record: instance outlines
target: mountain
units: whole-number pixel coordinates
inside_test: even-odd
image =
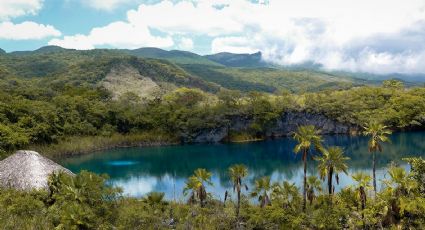
[[[73,49],[67,49],[57,46],[46,46],[42,47],[34,51],[34,53],[40,54],[44,54],[57,52],[61,52],[75,50]]]
[[[69,84],[76,85],[102,86],[112,92],[114,97],[118,97],[124,93],[130,91],[144,97],[160,94],[179,87],[185,87],[198,88],[204,91],[215,93],[221,88],[239,90],[244,92],[255,91],[271,93],[278,93],[282,91],[301,92],[329,89],[343,89],[355,86],[376,83],[359,79],[343,74],[329,73],[306,69],[288,69],[281,67],[270,68],[261,59],[261,53],[251,54],[239,54],[223,53],[214,55],[202,56],[190,52],[174,50],[168,51],[156,48],[144,48],[133,50],[107,49],[79,50],[64,49],[56,46],[48,46],[32,51],[21,51],[6,55],[0,55],[1,72],[11,77],[30,78],[35,78],[39,79],[50,87],[53,85],[58,86]],[[220,63],[213,61],[208,58],[222,62]]]
[[[33,79],[34,78],[40,79],[41,84],[45,84],[46,87],[61,87],[67,84],[93,86],[102,86],[108,89],[115,95],[120,95],[126,91],[132,91],[140,94],[139,96],[147,97],[157,93],[162,93],[180,87],[198,88],[204,91],[211,92],[216,92],[220,89],[216,84],[207,82],[196,76],[191,75],[176,65],[166,60],[161,60],[140,58],[121,52],[115,50],[99,49],[82,51],[74,50],[60,50],[52,47],[25,53],[22,52],[17,55],[0,55],[0,64],[7,70],[8,76]],[[147,96],[145,91],[150,92]]]
[[[267,63],[262,60],[262,53],[260,52],[255,53],[251,54],[238,54],[225,52],[221,52],[223,53],[219,53],[210,55],[207,55],[203,56],[210,60],[221,64],[225,66],[232,67],[247,67],[251,68],[260,67],[268,67],[272,66],[271,64]]]
[[[67,49],[57,46],[45,46],[43,47],[42,47],[33,51],[16,51],[9,53],[12,55],[23,55],[40,54],[46,54],[51,53],[68,51],[72,51],[74,49]]]
[[[325,72],[306,70],[294,70],[262,67],[258,68],[223,67],[199,65],[182,65],[182,68],[191,74],[197,76],[203,80],[217,84],[225,88],[247,92],[250,91],[259,91],[272,93],[276,93],[281,91],[300,92],[309,92],[318,91],[326,89],[343,89],[357,86],[374,84],[374,82],[350,77],[343,75],[330,74]]]
[[[6,54],[6,51],[0,48],[0,56],[2,54]]]
[[[197,54],[186,51],[175,50],[167,51],[159,48],[147,47],[148,48],[143,48],[132,50],[122,50],[122,51],[135,56],[140,57],[148,58],[161,59],[167,60],[179,64],[200,64],[207,65],[220,66],[220,64],[209,60],[209,59]]]

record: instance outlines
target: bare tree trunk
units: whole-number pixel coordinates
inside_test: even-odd
[[[377,188],[376,181],[376,154],[377,153],[373,152],[373,184],[375,196],[376,197]]]
[[[304,149],[303,157],[304,165],[304,176],[303,193],[303,211],[307,210],[306,209],[306,197],[307,181],[307,151],[308,150]]]

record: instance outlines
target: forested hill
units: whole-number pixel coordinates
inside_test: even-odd
[[[129,86],[136,85],[148,82],[153,84],[159,88],[173,88],[182,86],[199,88],[205,91],[217,91],[219,87],[212,83],[207,82],[195,76],[189,74],[181,68],[170,62],[162,60],[140,58],[115,50],[105,50],[101,49],[86,51],[68,50],[57,47],[45,47],[31,52],[16,52],[9,54],[0,56],[0,67],[4,77],[13,77],[30,79],[37,78],[42,82],[45,81],[51,84],[62,85],[66,84],[79,85],[101,85],[106,81],[110,81],[114,83],[121,84],[120,80],[126,80]]]
[[[262,53],[260,52],[255,53],[251,54],[237,54],[225,52],[221,52],[223,53],[220,53],[204,56],[208,59],[226,66],[233,67],[270,67],[274,65],[267,63],[266,62],[262,60]]]
[[[55,46],[47,46],[33,51],[19,51],[5,54],[0,56],[0,73],[4,77],[33,78],[46,81],[50,84],[101,85],[118,95],[122,94],[121,90],[134,91],[143,97],[158,93],[169,91],[178,87],[198,88],[204,91],[215,93],[221,88],[244,91],[244,92],[255,91],[271,93],[279,93],[283,91],[298,92],[320,91],[326,89],[344,89],[361,85],[374,84],[374,82],[345,76],[341,74],[330,74],[318,71],[304,70],[292,70],[257,66],[261,54],[247,55],[237,55],[228,53],[215,56],[202,56],[184,51],[167,51],[156,48],[144,48],[132,50],[99,49],[83,51],[62,48]],[[242,65],[245,59],[245,67],[230,67]]]
[[[143,48],[131,50],[120,50],[123,52],[139,57],[149,58],[162,59],[170,61],[179,64],[197,64],[217,66],[222,66],[219,63],[212,61],[207,58],[197,54],[185,51],[175,50],[168,51],[157,48],[147,47],[148,48]]]

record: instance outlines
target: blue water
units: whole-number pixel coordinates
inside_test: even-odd
[[[264,176],[271,176],[273,181],[289,180],[301,186],[303,175],[301,157],[293,153],[295,142],[289,138],[258,142],[231,144],[206,144],[156,147],[115,149],[67,159],[61,162],[64,166],[77,173],[82,170],[87,170],[101,174],[105,173],[109,175],[111,184],[122,187],[126,195],[139,197],[151,191],[165,192],[167,199],[184,200],[182,192],[186,178],[190,176],[196,168],[205,168],[213,173],[212,179],[214,186],[208,187],[208,191],[212,192],[216,198],[222,198],[225,191],[230,190],[231,186],[227,173],[229,166],[239,163],[245,164],[249,169],[249,175],[246,180],[251,189],[255,179]],[[384,144],[384,151],[377,154],[377,179],[387,178],[386,167],[393,162],[408,169],[408,165],[400,159],[410,156],[425,156],[425,132],[408,132],[392,134],[390,144]],[[372,159],[371,155],[367,150],[367,137],[333,136],[324,136],[326,145],[335,145],[343,147],[347,156],[351,158],[348,162],[350,174],[357,171],[364,171],[371,174]],[[342,187],[351,185],[353,181],[349,175],[340,174],[340,184],[336,186],[337,191]],[[308,175],[317,175],[316,163],[311,158],[308,163]]]

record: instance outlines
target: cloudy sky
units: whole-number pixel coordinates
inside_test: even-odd
[[[223,52],[248,53],[262,51],[265,59],[279,64],[288,65],[308,63],[321,64],[325,69],[355,71],[385,74],[392,73],[425,73],[425,0],[201,0],[197,1],[193,0],[0,0],[0,47],[9,52],[17,50],[32,50],[48,44],[77,49],[158,47],[165,49],[176,49],[192,51],[201,54]]]

